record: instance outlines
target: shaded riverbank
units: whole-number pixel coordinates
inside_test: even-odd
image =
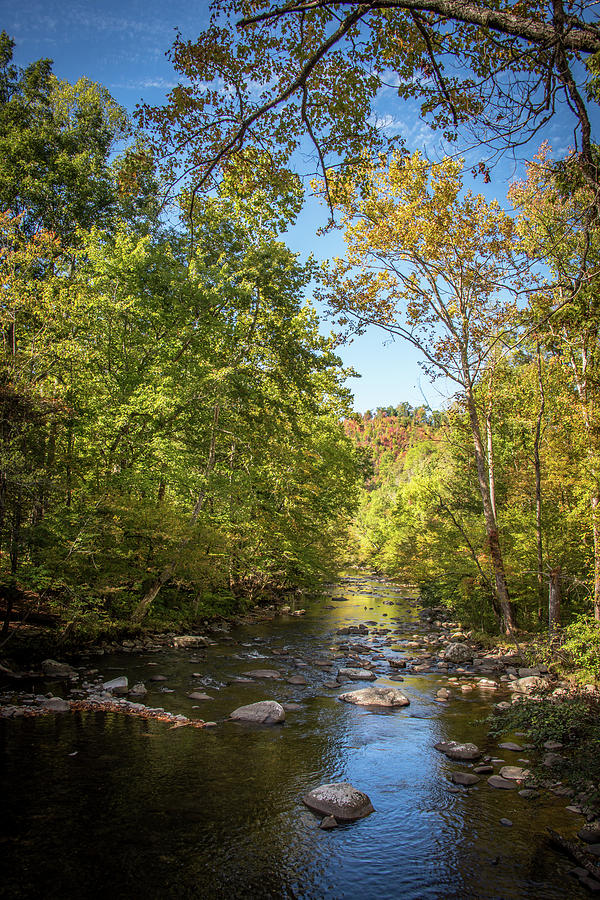
[[[156,719],[85,710],[0,721],[3,763],[0,786],[5,803],[2,838],[7,876],[0,886],[0,897],[38,897],[41,890],[63,899],[105,895],[161,897],[500,898],[587,896],[568,871],[572,864],[551,847],[545,836],[546,825],[572,837],[585,819],[566,809],[570,799],[546,792],[528,799],[514,790],[494,790],[484,776],[471,788],[450,781],[452,772],[473,772],[473,763],[454,762],[433,748],[436,741],[475,741],[497,774],[504,765],[526,766],[532,751],[500,750],[477,721],[485,716],[493,703],[509,700],[504,664],[495,670],[492,658],[474,668],[440,659],[440,637],[449,640],[454,630],[422,621],[407,589],[387,582],[357,577],[344,581],[329,599],[309,607],[306,616],[240,626],[211,635],[206,647],[105,654],[90,659],[72,685],[79,700],[102,693],[101,685],[121,675],[146,687],[143,706],[191,719],[217,722],[214,728],[171,728]],[[358,823],[323,832],[316,817],[300,804],[303,794],[322,782],[347,780],[368,793],[376,812]],[[411,700],[407,708],[376,711],[339,702],[337,695],[362,685],[338,679],[339,668],[359,666],[375,674],[375,686],[399,686]],[[287,706],[284,726],[250,727],[227,721],[236,706],[264,699],[275,699]],[[30,709],[44,692],[70,697],[70,681],[32,683]],[[267,669],[276,676],[257,676],[255,671]],[[437,692],[446,689],[451,697],[444,702]],[[194,700],[192,693],[201,693],[212,699]]]

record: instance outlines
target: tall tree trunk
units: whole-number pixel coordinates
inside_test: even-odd
[[[488,411],[486,418],[487,457],[488,469],[488,481],[489,485],[490,501],[494,519],[497,517],[496,508],[495,477],[494,463],[493,444],[491,414],[491,407]]]
[[[16,494],[13,512],[13,518],[10,539],[10,566],[11,576],[15,575],[18,567],[20,544],[22,517],[21,492],[19,489]]]
[[[489,485],[489,472],[485,456],[478,416],[471,386],[469,385],[466,392],[467,405],[474,446],[478,484],[483,507],[486,532],[495,580],[496,594],[502,615],[505,632],[508,634],[514,631],[515,625],[506,578],[496,519],[490,496]]]
[[[0,638],[5,638],[9,634],[11,618],[14,603],[18,596],[18,591],[15,580],[12,576],[4,590],[4,595],[6,603],[5,613],[2,627],[0,631]]]
[[[593,532],[594,554],[594,598],[593,603],[594,615],[595,621],[600,621],[600,508],[600,498],[597,484],[591,499],[592,520]]]
[[[151,605],[162,588],[173,576],[182,550],[189,543],[191,535],[182,539],[177,546],[173,558],[163,570],[159,577],[154,582],[136,607],[132,615],[132,621],[139,624],[147,613]],[[203,478],[207,479],[214,468],[216,460],[216,446],[217,430],[220,412],[220,403],[215,403],[213,410],[213,417],[209,452]],[[198,495],[187,526],[191,528],[197,520],[202,509],[207,496],[207,486],[205,485]]]
[[[549,635],[553,634],[554,626],[560,624],[561,590],[561,567],[555,567],[550,573],[548,608],[548,623]]]
[[[536,423],[534,446],[535,489],[536,505],[536,530],[537,564],[538,600],[538,621],[541,621],[543,616],[544,594],[543,563],[542,501],[541,494],[541,475],[540,452],[541,426],[545,409],[545,396],[542,375],[540,346],[538,341],[537,346],[537,359],[538,383],[540,402]]]

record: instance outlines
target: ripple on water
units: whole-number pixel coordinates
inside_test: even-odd
[[[217,642],[200,658],[185,651],[165,650],[151,658],[160,667],[148,669],[148,657],[117,653],[96,663],[104,673],[127,674],[131,683],[145,680],[150,690],[146,703],[186,714],[224,720],[235,707],[263,699],[301,701],[301,708],[289,710],[284,726],[255,728],[227,722],[212,730],[169,729],[158,723],[98,712],[0,723],[3,875],[0,897],[12,900],[47,895],[64,900],[103,896],[158,898],[324,898],[356,900],[463,900],[584,897],[584,891],[566,873],[571,865],[549,847],[542,836],[546,823],[571,834],[579,821],[555,798],[541,798],[530,805],[514,792],[494,791],[483,781],[455,794],[447,791],[451,771],[469,770],[432,749],[439,740],[472,740],[485,747],[485,731],[473,723],[487,708],[483,696],[453,700],[446,708],[434,702],[435,692],[447,680],[443,674],[406,674],[402,688],[412,700],[408,709],[374,711],[343,704],[336,698],[341,688],[325,688],[337,670],[333,633],[347,622],[375,621],[409,640],[419,623],[407,588],[362,576],[343,585],[301,619],[288,618],[232,630],[233,643]],[[317,829],[318,819],[301,805],[302,795],[319,784],[347,779],[368,794],[377,812],[357,823],[326,832]],[[301,671],[307,687],[280,682],[233,682],[248,666],[248,660],[270,657],[284,679]],[[210,685],[213,699],[196,711],[187,695],[200,683]],[[153,670],[165,674],[172,694],[161,694],[147,679]],[[315,664],[333,658],[333,674]],[[366,640],[361,635],[343,637],[351,644]],[[514,822],[510,829],[499,823],[505,816]],[[385,653],[403,650],[380,644]],[[384,674],[376,684],[393,684]],[[294,659],[310,664],[298,669]]]

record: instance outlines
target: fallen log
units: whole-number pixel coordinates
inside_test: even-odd
[[[595,879],[600,883],[600,866],[596,864],[593,857],[584,850],[578,843],[567,839],[552,829],[548,827],[548,831],[552,843],[556,846],[564,851],[572,858]]]

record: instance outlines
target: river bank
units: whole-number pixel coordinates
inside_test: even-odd
[[[142,795],[134,801],[143,809],[148,786],[139,782],[142,771],[153,784],[157,771],[149,771],[144,737],[162,748],[155,762],[197,831],[196,805],[183,795],[179,775],[173,784],[173,749],[179,747],[177,768],[195,796],[189,778],[202,781],[201,804],[210,806],[202,841],[211,827],[228,846],[237,839],[256,856],[256,835],[251,842],[236,822],[236,815],[254,832],[256,816],[269,846],[278,845],[273,829],[283,816],[285,834],[303,862],[296,864],[309,886],[292,895],[294,877],[277,850],[278,870],[265,860],[261,863],[271,894],[255,886],[256,896],[351,896],[349,876],[365,884],[366,896],[440,897],[527,896],[564,896],[564,877],[571,896],[578,896],[578,882],[567,874],[571,864],[550,849],[545,833],[546,824],[572,840],[594,811],[587,798],[567,795],[553,767],[522,737],[511,735],[512,740],[490,739],[482,720],[493,709],[541,684],[560,691],[557,679],[549,671],[530,672],[515,652],[475,649],[453,623],[421,609],[405,587],[356,575],[300,616],[283,615],[250,623],[214,625],[210,634],[170,637],[177,644],[90,650],[86,659],[55,662],[65,668],[31,680],[25,691],[3,682],[1,701],[4,718],[0,722],[10,770],[35,808],[36,803],[20,778],[16,748],[24,739],[42,777],[48,729],[57,736],[63,755],[52,763],[60,769],[76,759],[77,767],[65,767],[62,791],[84,789],[91,746],[111,744],[118,721],[128,722],[126,745],[109,751],[118,766],[132,753],[136,759],[132,777]],[[377,812],[357,825],[336,828],[340,844],[331,861],[325,847],[314,843],[315,818],[297,809],[302,790],[346,778],[368,793]],[[362,707],[339,699],[363,685],[403,691],[409,701],[405,709]],[[284,726],[242,726],[231,721],[231,712],[260,701],[278,702],[286,712]],[[451,848],[459,845],[470,863],[490,870],[491,893],[481,895],[462,867],[458,883]],[[188,893],[193,896],[225,896],[227,876],[203,854],[213,893]],[[413,858],[408,872],[399,870],[389,841],[396,834]],[[233,880],[240,895],[254,884],[256,864],[249,859]],[[374,859],[359,871],[345,856],[349,845]],[[418,860],[437,853],[433,874],[425,879]],[[456,746],[475,745],[475,758],[456,757]],[[189,874],[189,862],[174,850],[173,860]],[[227,826],[214,804],[218,797],[228,814]],[[18,787],[11,782],[15,811],[19,817]],[[531,843],[531,816],[536,820],[535,848]],[[62,896],[71,896],[63,879]],[[274,821],[264,823],[266,808]],[[198,765],[209,767],[204,777]]]

